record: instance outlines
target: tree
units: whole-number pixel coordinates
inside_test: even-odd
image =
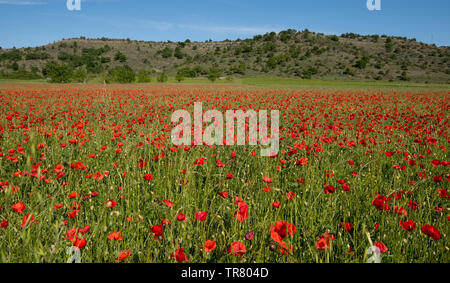
[[[122,83],[131,83],[135,81],[135,74],[133,70],[128,66],[124,66],[119,66],[112,68],[114,69],[109,70],[106,80],[109,84],[111,82]]]
[[[140,70],[137,74],[137,82],[142,83],[147,83],[151,81],[151,77],[149,75],[148,71],[144,70]]]
[[[168,76],[164,73],[160,74],[157,78],[157,81],[161,83],[166,82],[168,80]]]
[[[330,37],[331,40],[337,42],[339,41],[339,39],[337,35],[334,35]]]
[[[183,70],[181,69],[179,70],[178,70],[176,75],[175,78],[178,82],[180,82],[184,80],[185,78],[185,74]]]
[[[208,75],[208,79],[213,82],[217,80],[217,79],[220,78],[220,74],[221,75],[219,70],[216,68],[211,68],[209,71]]]
[[[83,69],[77,69],[73,74],[73,81],[76,82],[81,83],[85,83],[87,79],[87,72]]]
[[[45,77],[49,77],[52,83],[65,83],[70,82],[72,75],[73,71],[71,67],[67,65],[63,64],[59,65],[59,64],[54,61],[50,62],[43,68],[42,72]]]

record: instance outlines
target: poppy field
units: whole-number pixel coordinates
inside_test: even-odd
[[[144,85],[90,85],[0,84],[0,262],[69,262],[76,251],[81,262],[169,262],[280,263],[315,262],[360,263],[368,261],[367,249],[376,245],[382,263],[449,262],[449,192],[450,92],[443,90],[414,91],[370,90],[296,90],[237,85],[152,84]],[[268,157],[260,157],[260,145],[230,146],[174,146],[171,140],[171,113],[182,108],[192,112],[194,102],[202,102],[204,110],[215,109],[224,112],[228,109],[280,110],[279,153]]]

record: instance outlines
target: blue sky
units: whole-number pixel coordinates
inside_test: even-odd
[[[69,11],[66,7],[66,0],[0,0],[0,46],[4,48],[32,46],[37,46],[53,42],[65,38],[84,36],[91,38],[101,37],[120,38],[155,41],[179,41],[187,39],[199,41],[244,38],[270,31],[278,31],[290,28],[301,30],[307,28],[312,31],[328,34],[339,34],[349,32],[364,34],[382,34],[404,36],[439,45],[450,46],[450,0],[381,0],[381,11],[369,11],[366,6],[366,0],[206,0],[166,0],[162,1],[142,0],[81,0],[81,11]]]

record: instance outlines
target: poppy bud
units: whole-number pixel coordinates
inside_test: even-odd
[[[252,229],[250,232],[249,230],[248,234],[247,232],[245,236],[246,240],[251,241],[253,239],[254,235],[254,233]]]

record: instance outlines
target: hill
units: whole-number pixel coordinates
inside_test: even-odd
[[[84,72],[91,77],[105,77],[110,70],[118,66],[128,66],[135,72],[146,70],[150,76],[157,76],[163,73],[174,77],[180,69],[184,77],[206,77],[213,68],[220,77],[286,77],[310,79],[341,80],[365,80],[406,81],[426,83],[450,83],[450,46],[440,47],[401,37],[370,35],[366,36],[350,33],[339,36],[316,33],[307,30],[301,31],[287,30],[277,33],[273,32],[247,39],[198,42],[187,40],[183,42],[152,42],[105,38],[97,39],[76,38],[66,39],[43,46],[32,48],[0,49],[0,77],[9,78],[34,79],[47,76],[49,62],[67,65],[71,73]]]

